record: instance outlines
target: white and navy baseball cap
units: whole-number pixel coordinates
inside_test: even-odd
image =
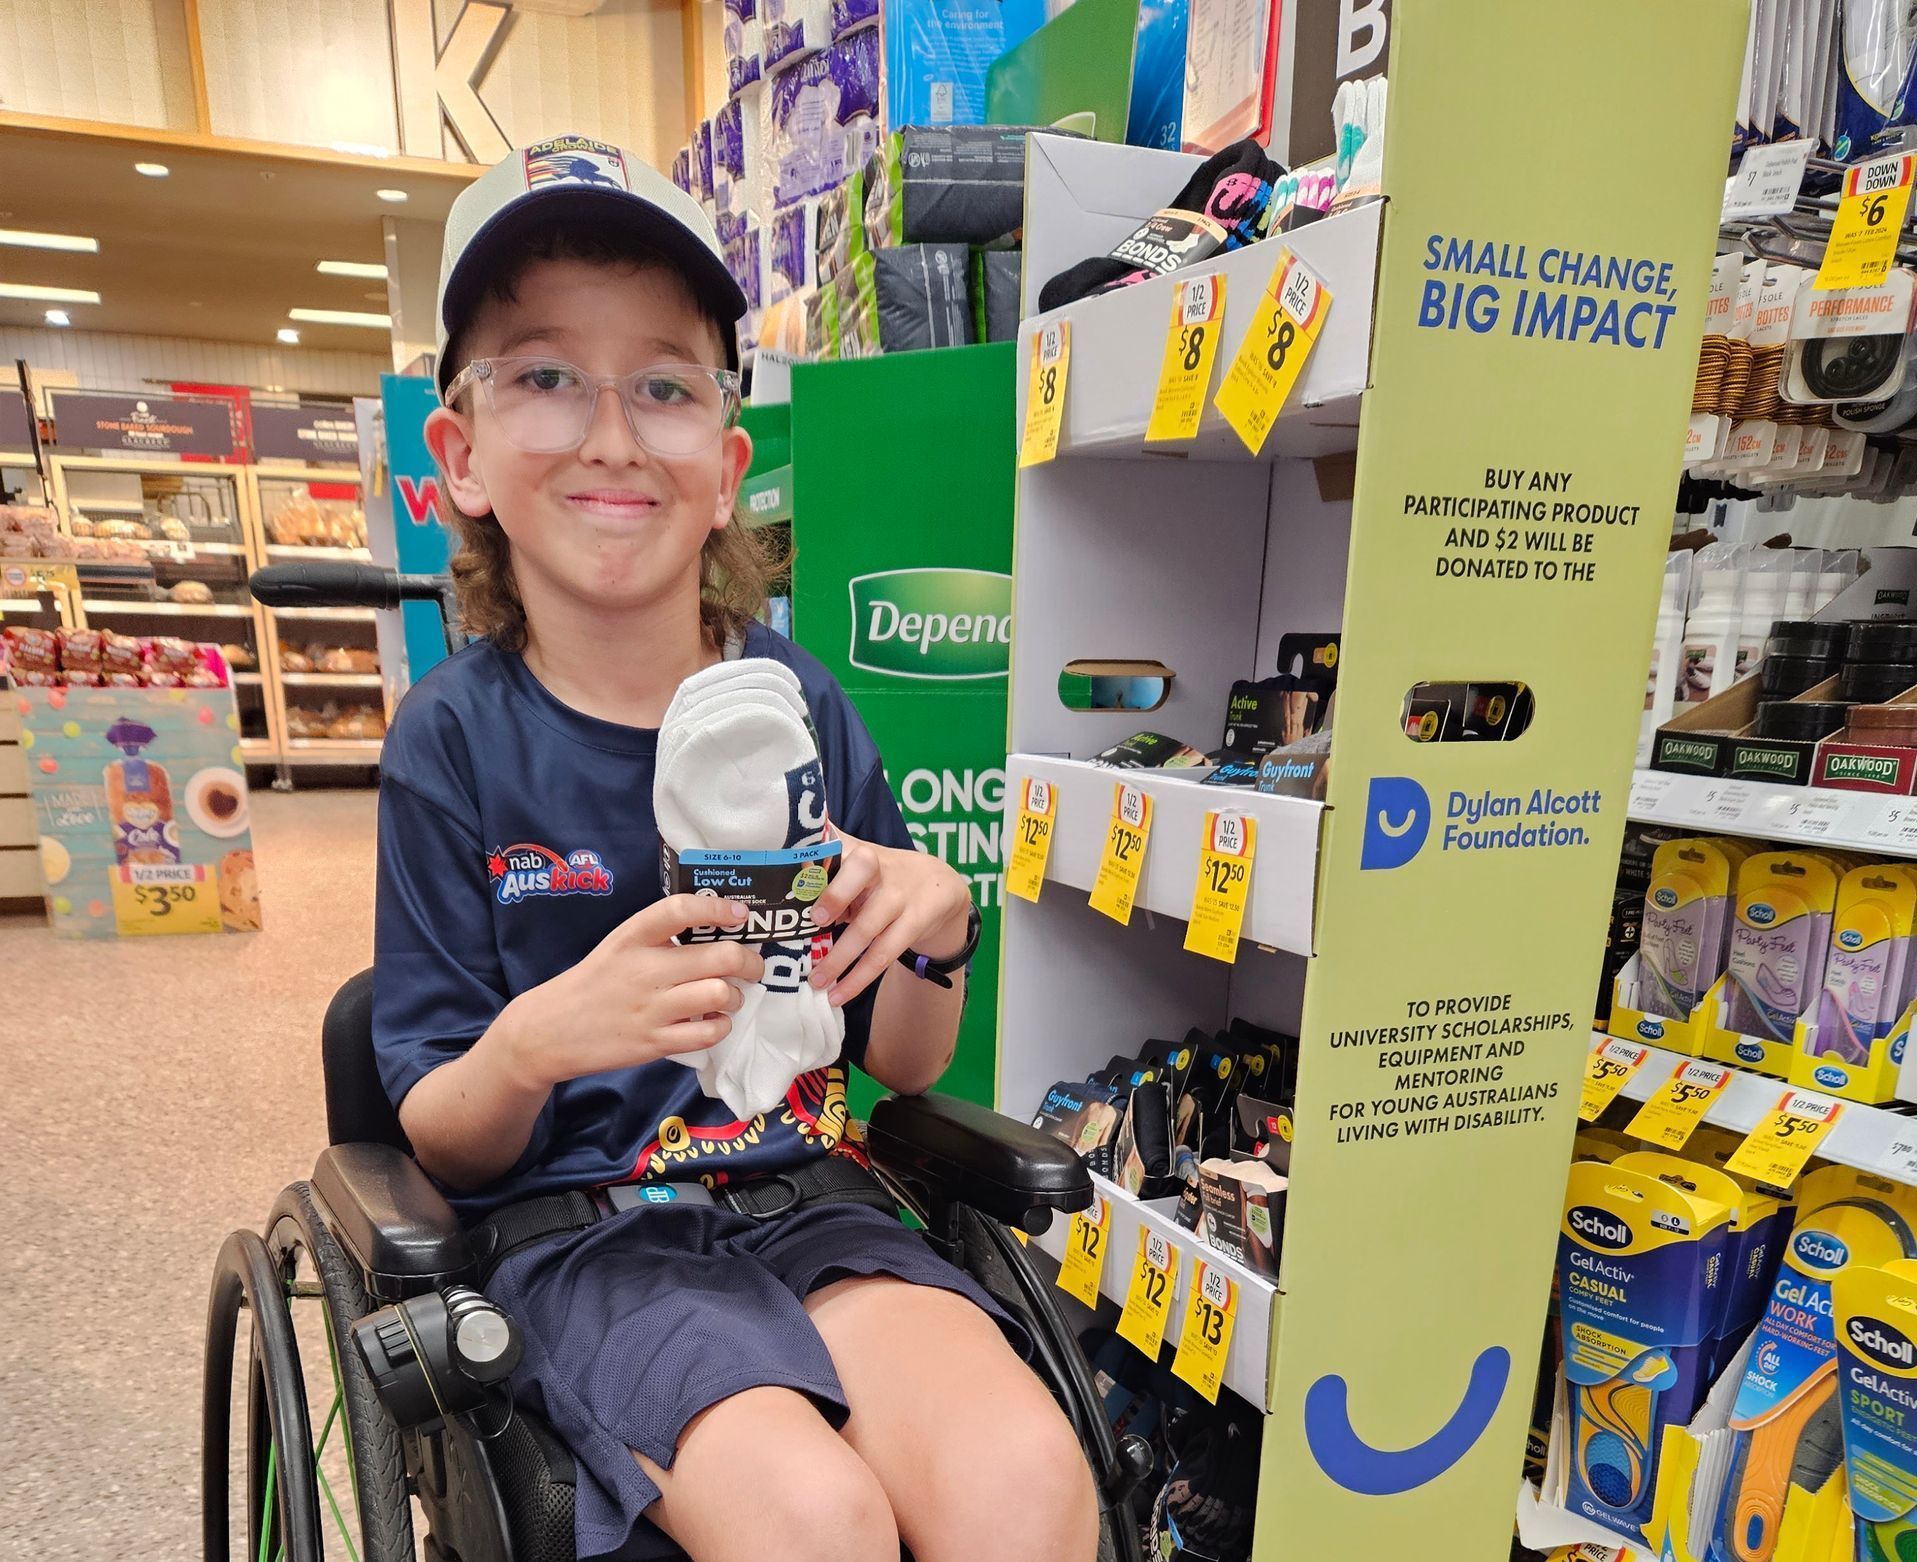
[[[747,312],[745,295],[727,268],[715,230],[697,200],[640,159],[617,147],[578,135],[564,135],[513,151],[468,187],[454,200],[445,227],[438,300],[438,382],[442,392],[451,375],[446,351],[451,338],[468,323],[500,258],[540,229],[561,222],[581,222],[610,231],[623,231],[673,262],[721,326],[729,365],[736,368],[736,340],[729,327]]]

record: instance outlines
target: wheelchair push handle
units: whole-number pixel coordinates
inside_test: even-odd
[[[315,561],[269,565],[253,572],[248,583],[253,597],[266,606],[278,608],[325,607],[393,608],[406,600],[440,602],[444,582],[436,576],[402,574],[373,565],[348,561]]]

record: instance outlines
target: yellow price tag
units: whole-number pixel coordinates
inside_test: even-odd
[[[1022,468],[1051,461],[1056,455],[1066,391],[1070,348],[1070,321],[1060,320],[1048,324],[1034,335],[1027,398],[1027,414],[1018,465]]]
[[[1775,1108],[1758,1122],[1740,1146],[1725,1163],[1725,1169],[1770,1186],[1789,1188],[1843,1112],[1843,1103],[1815,1093],[1791,1090],[1784,1092]]]
[[[209,934],[223,931],[216,869],[201,865],[170,865],[148,864],[118,866],[110,878],[117,931],[122,935]]]
[[[1650,1054],[1649,1047],[1612,1038],[1601,1038],[1593,1046],[1588,1056],[1579,1111],[1580,1121],[1594,1122],[1619,1094]]]
[[[1090,906],[1125,926],[1129,923],[1150,832],[1152,817],[1152,798],[1137,787],[1122,782],[1115,785],[1113,807],[1101,860],[1089,898]]]
[[[1192,906],[1183,948],[1229,964],[1234,962],[1245,910],[1257,839],[1255,818],[1212,810],[1206,814],[1204,842],[1200,854]]]
[[[1813,289],[1825,291],[1878,285],[1885,280],[1894,259],[1912,193],[1913,154],[1901,153],[1853,166],[1846,172],[1842,196]]]
[[[1065,1254],[1056,1283],[1059,1288],[1090,1308],[1097,1304],[1110,1218],[1109,1201],[1100,1194],[1093,1209],[1080,1211],[1073,1216]]]
[[[1681,1060],[1664,1085],[1641,1107],[1624,1132],[1668,1151],[1680,1151],[1726,1089],[1734,1071],[1727,1066],[1696,1059]]]
[[[1222,326],[1226,278],[1222,275],[1211,275],[1181,280],[1176,290],[1155,399],[1145,435],[1146,443],[1190,440],[1197,433]]]
[[[1004,874],[1009,893],[1036,904],[1042,887],[1052,834],[1056,820],[1057,795],[1050,783],[1040,778],[1028,777],[1021,782],[1021,799],[1010,859]]]
[[[1116,1332],[1136,1346],[1149,1360],[1157,1361],[1166,1328],[1179,1262],[1178,1251],[1164,1235],[1141,1225],[1139,1247],[1126,1299]]]
[[[1216,1404],[1235,1321],[1237,1287],[1228,1275],[1210,1264],[1200,1260],[1190,1292],[1172,1370],[1174,1375],[1192,1386],[1208,1401]]]
[[[1281,253],[1272,278],[1258,304],[1256,319],[1242,340],[1213,403],[1251,452],[1257,456],[1297,381],[1322,328],[1332,300],[1329,290],[1288,248]]]

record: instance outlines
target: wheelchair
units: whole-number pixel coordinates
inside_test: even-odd
[[[570,1454],[540,1420],[507,1402],[508,1414],[454,1413],[403,1427],[382,1400],[352,1326],[388,1305],[475,1282],[475,1255],[453,1211],[416,1162],[376,1073],[371,1038],[372,971],[349,978],[330,1003],[321,1031],[329,1143],[309,1180],[289,1185],[274,1204],[263,1233],[237,1229],[222,1244],[212,1284],[204,1361],[202,1512],[205,1562],[228,1562],[237,1397],[242,1399],[247,1554],[257,1562],[320,1562],[327,1554],[380,1562],[571,1562],[576,1471]],[[1036,1369],[1074,1426],[1096,1482],[1101,1509],[1100,1562],[1143,1562],[1131,1495],[1152,1468],[1152,1451],[1141,1439],[1114,1435],[1078,1341],[1009,1227],[1042,1232],[1055,1212],[1086,1208],[1093,1193],[1084,1165],[1061,1143],[973,1103],[930,1095],[882,1099],[872,1111],[865,1144],[876,1175],[941,1254],[968,1271],[1030,1333]],[[292,1304],[318,1302],[326,1362],[302,1362]],[[619,1562],[666,1562],[684,1556],[659,1530],[642,1523]],[[331,1375],[330,1408],[314,1435],[316,1402],[308,1402],[307,1374]],[[250,1319],[243,1394],[233,1382],[241,1313]],[[415,1552],[414,1498],[427,1531]],[[342,1465],[352,1511],[350,1520],[338,1488]]]

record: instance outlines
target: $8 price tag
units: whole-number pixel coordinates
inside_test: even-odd
[[[1027,414],[1018,465],[1022,468],[1049,462],[1056,454],[1062,420],[1070,352],[1070,320],[1059,320],[1047,325],[1034,334],[1027,399]]]
[[[1330,291],[1288,248],[1280,253],[1270,284],[1259,301],[1256,318],[1244,336],[1213,402],[1253,455],[1257,455],[1301,375],[1332,303]]]
[[[1789,1188],[1843,1113],[1843,1103],[1815,1092],[1785,1091],[1775,1108],[1758,1121],[1750,1134],[1725,1163],[1725,1169],[1774,1187]]]
[[[1180,1256],[1165,1236],[1141,1224],[1138,1251],[1117,1333],[1132,1343],[1151,1360],[1156,1361],[1164,1338]]]
[[[1149,837],[1152,818],[1152,798],[1139,788],[1123,782],[1115,784],[1113,807],[1102,856],[1089,899],[1090,906],[1123,925],[1129,924]]]
[[[1197,433],[1222,326],[1226,279],[1220,274],[1182,280],[1174,292],[1173,307],[1157,389],[1145,436],[1147,443],[1189,440]]]
[[[1056,1283],[1058,1287],[1088,1307],[1096,1306],[1105,1258],[1106,1238],[1109,1231],[1110,1205],[1101,1194],[1092,1210],[1075,1213],[1069,1230],[1065,1254]]]
[[[1056,820],[1057,797],[1049,782],[1037,777],[1026,777],[1021,784],[1021,803],[1016,821],[1011,856],[1006,869],[1006,886],[1009,892],[1030,902],[1037,902],[1043,884],[1051,839]]]
[[[1235,1323],[1237,1287],[1227,1274],[1210,1264],[1199,1261],[1187,1304],[1173,1366],[1173,1374],[1193,1387],[1210,1402],[1216,1404]]]
[[[1249,893],[1249,882],[1256,850],[1257,819],[1227,812],[1207,812],[1192,905],[1183,948],[1229,964],[1234,962]]]

